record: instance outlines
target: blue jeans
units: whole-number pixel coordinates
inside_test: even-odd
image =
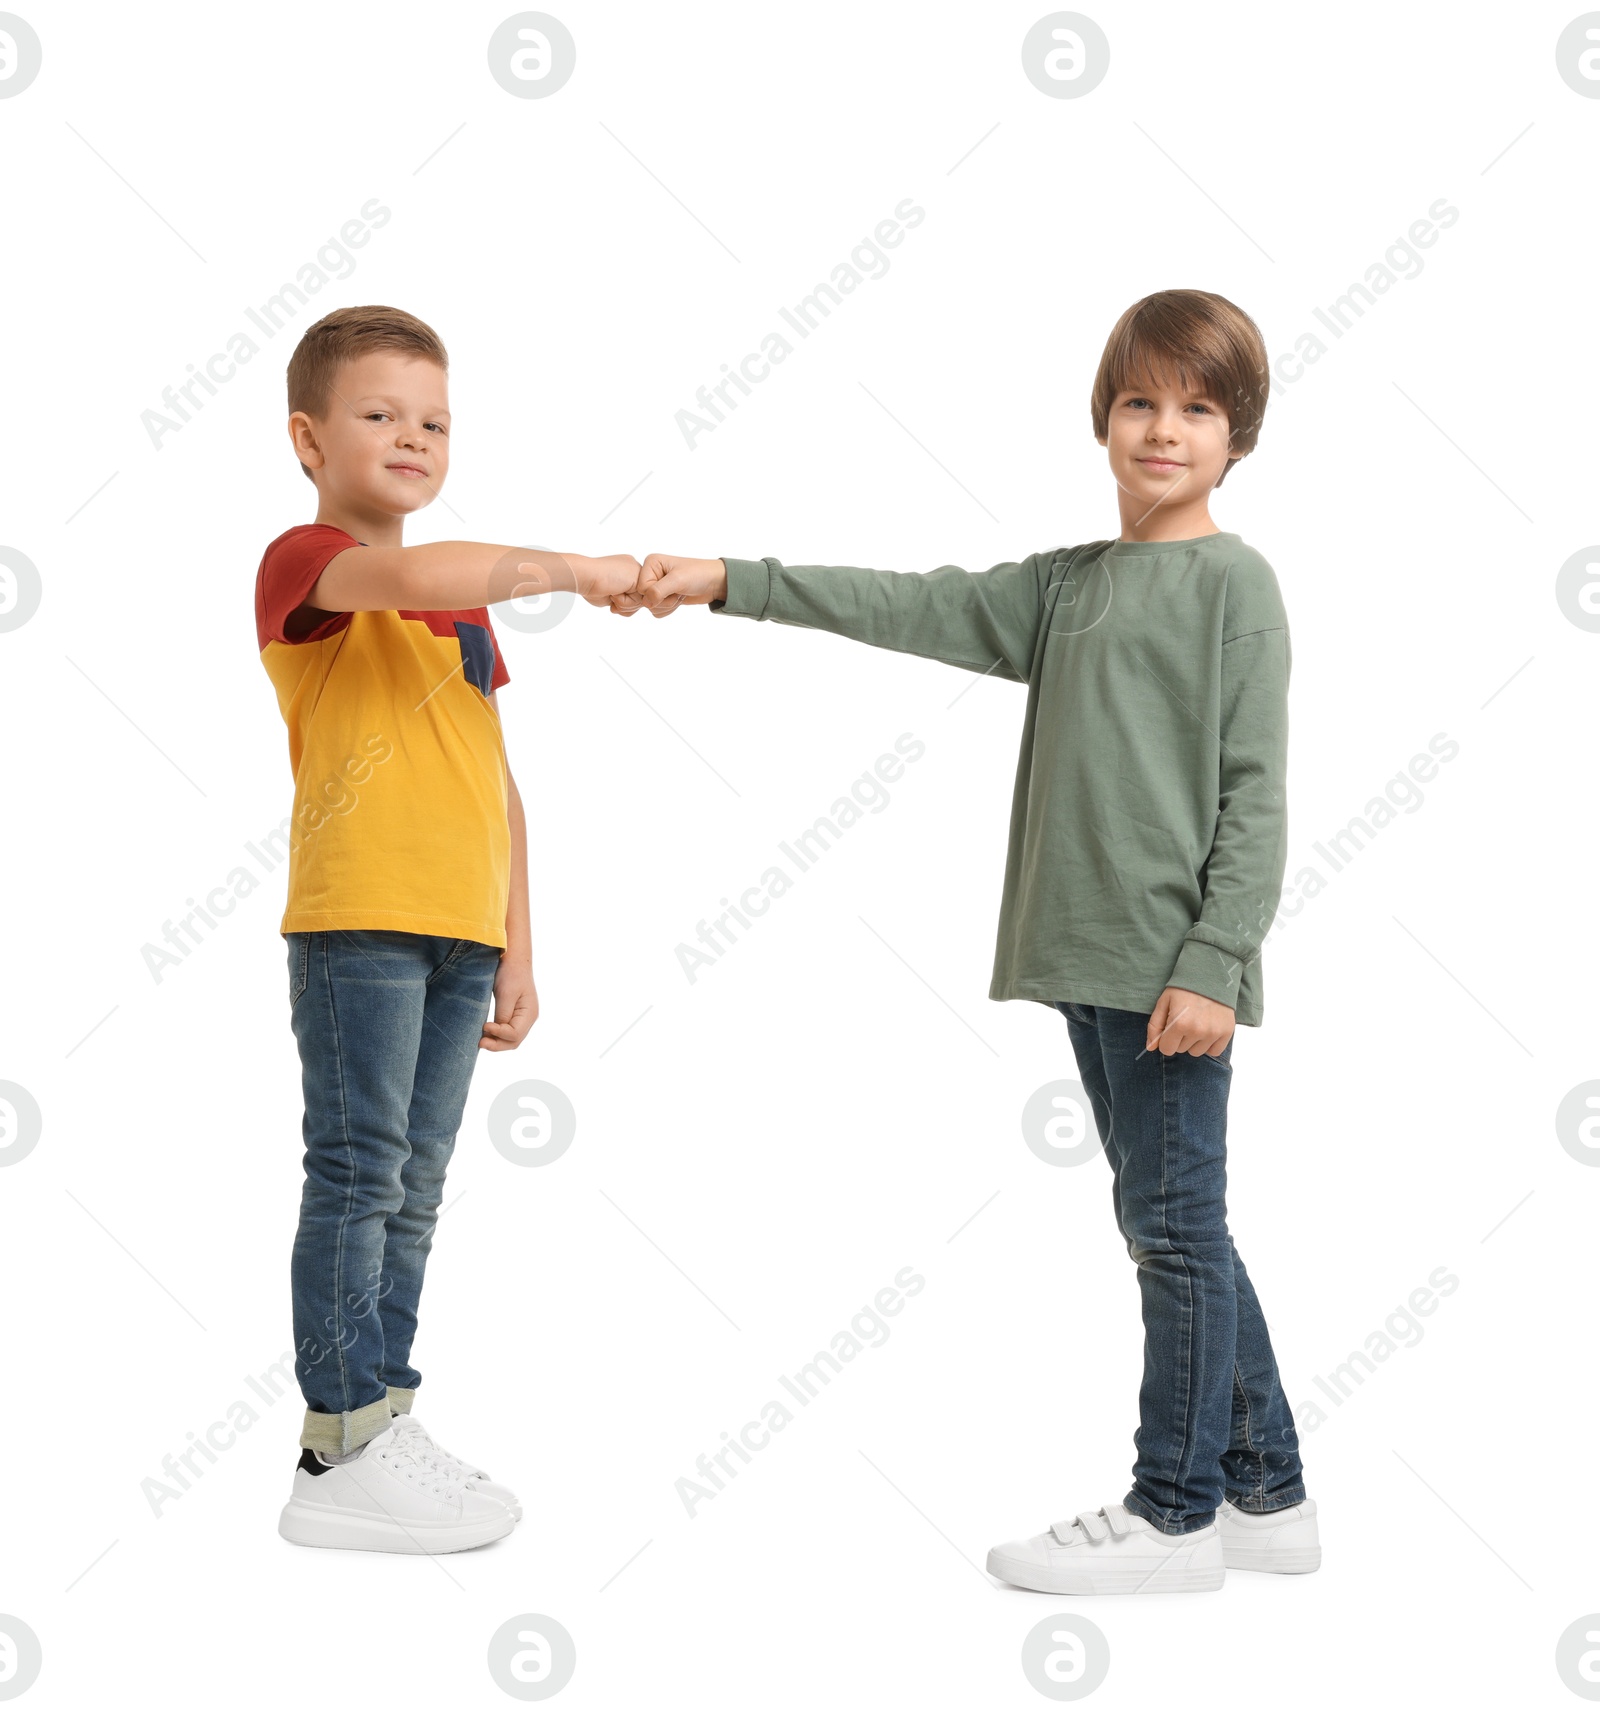
[[[351,1451],[388,1426],[390,1389],[409,1395],[422,1379],[409,1362],[425,1265],[498,967],[500,949],[472,941],[391,931],[363,930],[288,934],[292,1021],[303,1067],[305,1179],[291,1272],[297,1377],[307,1404],[301,1444],[331,1454]]]
[[[1306,1497],[1296,1429],[1278,1375],[1265,1319],[1226,1225],[1225,1136],[1233,1041],[1216,1057],[1145,1050],[1148,1014],[1060,1001],[1112,1176],[1113,1208],[1139,1275],[1145,1341],[1133,1485],[1123,1504],[1167,1534],[1186,1534],[1210,1525],[1223,1498],[1245,1512],[1264,1513],[1294,1505]]]

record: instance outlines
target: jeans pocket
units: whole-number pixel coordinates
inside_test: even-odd
[[[288,944],[288,964],[290,980],[290,998],[291,1008],[299,999],[309,984],[309,971],[310,949],[312,937],[309,933],[294,933],[286,937]]]

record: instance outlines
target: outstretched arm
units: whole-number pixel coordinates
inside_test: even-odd
[[[635,595],[638,601],[660,617],[684,603],[710,603],[714,611],[833,632],[875,646],[927,657],[982,673],[1025,682],[1029,676],[1050,568],[1050,556],[1034,555],[1020,562],[1003,562],[979,574],[951,565],[919,574],[834,566],[785,567],[779,561],[695,560],[652,553],[644,563]]]
[[[634,557],[622,555],[596,558],[509,546],[467,542],[446,542],[408,547],[357,546],[345,549],[330,559],[294,617],[296,631],[306,630],[335,614],[365,611],[444,611],[487,606],[519,596],[569,590],[595,605],[605,605],[635,583],[640,568]]]

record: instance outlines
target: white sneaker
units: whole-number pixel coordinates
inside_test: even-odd
[[[1053,1525],[1045,1535],[1003,1544],[991,1550],[986,1564],[990,1574],[1022,1588],[1060,1594],[1172,1593],[1216,1590],[1223,1585],[1225,1574],[1222,1538],[1217,1523],[1184,1535],[1166,1535],[1118,1502]]]
[[[1218,1511],[1217,1522],[1221,1532],[1226,1567],[1289,1574],[1316,1571],[1321,1563],[1315,1500],[1308,1499],[1296,1505],[1268,1513],[1243,1512],[1224,1500]]]
[[[402,1442],[467,1488],[493,1497],[509,1510],[514,1521],[521,1522],[522,1504],[507,1486],[492,1481],[485,1472],[454,1456],[437,1443],[414,1416],[404,1412],[393,1419],[393,1427]]]
[[[305,1448],[295,1474],[292,1495],[280,1516],[279,1535],[298,1545],[423,1554],[447,1553],[475,1547],[510,1534],[515,1522],[503,1503],[458,1481],[421,1456],[391,1425],[346,1462],[329,1465]]]

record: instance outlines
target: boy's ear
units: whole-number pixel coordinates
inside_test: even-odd
[[[314,423],[306,412],[295,412],[289,417],[288,426],[292,447],[303,466],[311,470],[321,469],[325,462],[325,456],[318,445]]]

